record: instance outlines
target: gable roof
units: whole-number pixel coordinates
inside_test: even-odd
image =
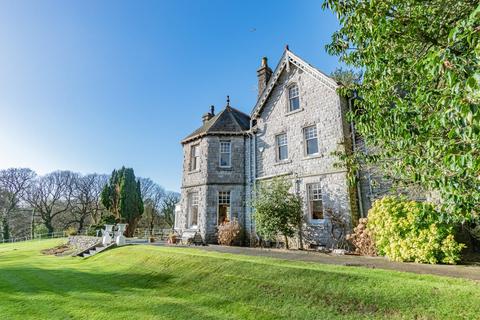
[[[251,113],[251,117],[255,118],[259,115],[263,108],[265,103],[270,95],[284,69],[289,70],[291,64],[300,69],[308,73],[331,90],[336,91],[340,85],[336,81],[308,63],[290,51],[287,46],[274,72],[270,78],[264,90],[258,99],[256,104]]]
[[[188,142],[207,135],[243,135],[250,129],[250,117],[246,114],[234,108],[227,104],[225,108],[212,118],[206,122],[199,128],[182,140],[182,145]]]

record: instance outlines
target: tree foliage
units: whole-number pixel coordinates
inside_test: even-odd
[[[135,230],[137,224],[144,211],[144,207],[142,198],[140,181],[136,179],[133,169],[123,167],[119,170],[113,170],[109,183],[104,188],[101,195],[101,200],[104,206],[119,220],[128,224],[126,231],[126,236],[132,236]]]
[[[288,237],[293,237],[299,231],[302,221],[302,200],[300,196],[289,192],[293,185],[284,179],[273,179],[275,180],[265,182],[258,185],[253,203],[256,231],[263,237],[270,240],[274,239],[279,235],[284,235],[285,243],[287,249],[289,248]]]
[[[353,0],[349,1],[325,0],[324,6],[337,12],[342,28],[333,34],[331,43],[326,47],[329,53],[340,56],[341,60],[352,67],[364,70],[362,82],[352,84],[343,89],[344,94],[351,94],[355,90],[360,98],[355,100],[352,118],[355,122],[356,128],[374,152],[367,155],[356,155],[381,166],[390,178],[399,184],[419,185],[426,190],[436,190],[440,194],[444,212],[449,213],[448,217],[467,219],[478,217],[480,210],[480,44],[480,7],[477,0],[433,0],[428,2],[411,0]]]

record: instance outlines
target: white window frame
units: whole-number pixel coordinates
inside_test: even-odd
[[[190,172],[199,170],[200,161],[199,148],[200,150],[199,144],[194,144],[196,145],[191,145],[190,150],[189,170]],[[195,168],[193,168],[193,164],[195,160]],[[194,154],[194,150],[196,151]]]
[[[231,168],[232,164],[232,145],[231,141],[227,140],[220,140],[219,145],[219,167],[224,168]],[[226,154],[228,153],[228,165],[222,165],[222,154]],[[228,142],[228,152],[223,151],[222,150],[222,144],[227,144]]]
[[[295,111],[301,110],[301,104],[299,87],[296,83],[292,83],[294,84],[290,84],[287,88],[288,106],[287,112],[288,110],[288,113],[293,112],[297,112]],[[295,99],[299,100],[298,101],[298,107],[294,109],[292,109],[292,101]],[[294,88],[295,89],[294,91],[295,95],[292,95],[291,92]]]
[[[198,228],[199,212],[199,193],[197,192],[189,192],[187,196],[187,228],[189,229],[193,229]],[[192,224],[192,220],[193,214],[192,216],[193,207],[196,206],[197,211],[196,224]]]
[[[288,137],[286,131],[275,136],[276,157],[277,162],[285,161],[289,159],[288,144]],[[285,159],[280,159],[280,147],[286,147],[286,149],[287,155]],[[284,137],[284,138],[281,142],[280,139],[283,135]]]
[[[228,205],[228,217],[227,217],[229,221],[232,221],[231,202],[231,191],[219,191],[217,194],[217,226],[220,225],[220,205]]]
[[[313,182],[315,183],[310,183],[306,184],[307,197],[308,201],[307,200],[308,210],[309,220],[311,224],[319,224],[325,222],[324,196],[321,182]],[[319,219],[314,219],[313,216],[313,208],[312,201],[320,201],[322,206],[322,214],[323,218]]]
[[[318,155],[320,151],[319,145],[318,132],[316,124],[311,126],[308,126],[303,128],[303,132],[304,150],[304,155],[308,157]],[[308,151],[308,141],[315,139],[317,140],[317,151],[318,152],[309,154]],[[307,130],[311,130],[312,128],[313,130],[314,135],[307,137]]]

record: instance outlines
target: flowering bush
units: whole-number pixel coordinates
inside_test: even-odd
[[[431,204],[405,200],[394,197],[384,197],[374,203],[368,214],[367,228],[372,234],[379,254],[384,255],[395,261],[411,261],[430,264],[441,263],[455,264],[460,258],[460,251],[466,246],[455,241],[453,234],[453,226],[438,219],[439,215]]]
[[[377,252],[376,253],[376,248],[374,240],[373,240],[371,231],[367,227],[368,222],[367,218],[361,218],[358,225],[352,230],[355,231],[351,234],[348,234],[346,238],[355,248],[355,252],[359,254],[364,255],[375,256]]]
[[[239,240],[240,235],[241,231],[241,227],[237,220],[235,218],[234,220],[230,222],[226,222],[222,224],[218,227],[218,240],[219,244],[224,245],[230,246],[232,245]]]

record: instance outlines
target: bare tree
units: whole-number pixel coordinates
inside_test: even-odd
[[[138,179],[140,182],[140,188],[142,199],[144,203],[149,199],[153,199],[152,198],[156,192],[155,188],[159,187],[156,183],[149,178],[145,178],[139,177]]]
[[[103,188],[107,181],[108,177],[103,176],[96,174],[89,174],[84,176],[77,174],[72,174],[72,189],[71,214],[68,218],[68,225],[76,224],[79,232],[83,230],[87,221],[95,221],[101,211],[100,196]]]
[[[106,210],[102,204],[100,198],[101,200],[101,195],[102,191],[107,183],[109,179],[109,175],[105,174],[96,174],[94,181],[93,191],[94,197],[95,198],[97,199],[95,205],[93,209],[92,215],[93,223],[95,224],[99,224],[103,217],[104,212],[106,212]]]
[[[169,192],[162,198],[160,211],[162,216],[163,216],[165,222],[169,227],[173,229],[174,228],[175,218],[175,207],[176,205],[179,201],[179,197],[178,193],[174,192]]]
[[[26,200],[29,204],[36,212],[41,219],[50,234],[54,233],[54,228],[53,223],[55,218],[68,211],[71,207],[72,197],[74,189],[73,184],[75,174],[69,171],[56,171],[40,177],[33,182],[26,195]]]
[[[24,197],[32,181],[36,175],[32,170],[25,168],[12,168],[0,171],[0,190],[2,194],[2,211],[1,215],[2,233],[4,239],[9,239],[9,219],[11,215],[18,207],[21,201]]]
[[[152,235],[155,224],[160,217],[160,213],[162,200],[165,195],[165,190],[158,185],[154,183],[148,191],[148,197],[144,201],[144,205],[145,209],[144,214],[144,218],[149,230],[150,235]],[[142,198],[144,195],[142,192]]]

